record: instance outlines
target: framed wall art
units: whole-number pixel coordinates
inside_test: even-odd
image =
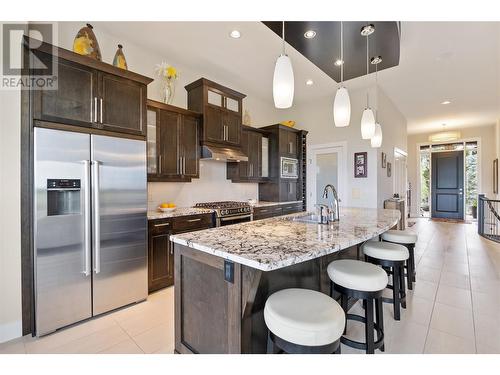
[[[357,178],[366,178],[367,176],[367,152],[359,152],[354,154],[354,177]]]
[[[387,164],[387,177],[391,177],[392,173],[392,165],[389,161]]]
[[[381,155],[381,164],[382,168],[386,168],[386,164],[387,162],[386,157],[387,157],[386,153],[382,152]]]

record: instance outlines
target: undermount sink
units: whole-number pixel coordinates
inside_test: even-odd
[[[315,223],[320,224],[318,215],[314,214],[307,214],[307,215],[296,217],[295,217],[291,220],[295,221],[307,223]]]

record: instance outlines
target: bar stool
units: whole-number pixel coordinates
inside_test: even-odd
[[[394,308],[394,320],[400,320],[400,307],[406,308],[406,291],[404,269],[405,263],[409,257],[408,249],[402,245],[386,242],[366,242],[363,246],[363,253],[364,251],[366,261],[383,267],[387,273],[392,275],[392,285],[387,285],[388,288],[393,290],[393,298],[382,298],[383,302],[392,303]]]
[[[382,300],[382,293],[388,283],[388,277],[386,273],[382,268],[371,264],[356,260],[346,259],[330,262],[327,268],[327,271],[331,281],[331,296],[334,290],[341,294],[341,305],[346,314],[347,320],[353,320],[361,322],[365,324],[365,343],[352,340],[342,335],[341,342],[346,345],[358,349],[365,350],[367,354],[373,354],[376,348],[384,351],[384,334]],[[365,307],[365,317],[354,314],[348,314],[348,297],[363,300]],[[374,334],[375,330],[377,334],[377,340],[375,341]],[[374,319],[374,303],[375,305],[375,322]]]
[[[411,290],[413,289],[413,282],[416,282],[416,272],[414,252],[415,245],[418,239],[417,235],[408,231],[394,230],[389,230],[381,235],[382,241],[393,243],[400,244],[404,246],[408,249],[409,253],[409,258],[406,267],[408,288]]]
[[[340,354],[340,339],[345,326],[345,315],[339,304],[327,295],[317,291],[307,289],[291,288],[278,291],[269,296],[265,304],[264,313],[264,320],[269,330],[268,335],[267,354],[276,353],[280,350],[292,354],[330,354],[335,353]]]

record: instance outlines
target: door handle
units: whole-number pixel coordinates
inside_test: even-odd
[[[98,120],[97,119],[97,111],[98,113],[97,104],[97,97],[94,97],[94,121],[96,124]]]
[[[191,223],[201,221],[201,218],[196,218],[198,219],[192,219],[186,220]]]
[[[90,230],[91,221],[90,212],[91,214],[90,199],[90,164],[89,160],[83,160],[84,166],[84,262],[85,268],[83,272],[82,272],[85,276],[89,276],[91,272],[91,229]]]
[[[103,121],[103,100],[104,99],[100,98],[100,122],[102,125]]]
[[[93,202],[94,222],[93,220],[94,228],[94,270],[96,274],[100,273],[100,231],[99,192],[99,161],[92,161],[93,175],[92,189],[93,195]]]

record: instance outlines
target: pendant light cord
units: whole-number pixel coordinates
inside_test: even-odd
[[[285,50],[285,21],[283,21],[282,24],[282,37],[283,49],[283,53],[281,54],[286,55]]]
[[[341,64],[341,88],[343,85],[343,75],[344,67],[343,50],[343,23],[341,20],[341,28],[340,32],[341,42],[341,58],[340,56]]]
[[[379,63],[375,64],[376,69],[375,74],[375,88],[378,89],[378,64]],[[377,107],[375,113],[375,122],[378,123],[378,99],[377,100]],[[378,94],[377,97],[378,98]]]
[[[367,76],[368,78],[369,72],[369,35],[367,35],[366,38],[366,47],[367,45],[366,52],[366,66]],[[367,91],[367,108],[369,108],[369,88]]]

